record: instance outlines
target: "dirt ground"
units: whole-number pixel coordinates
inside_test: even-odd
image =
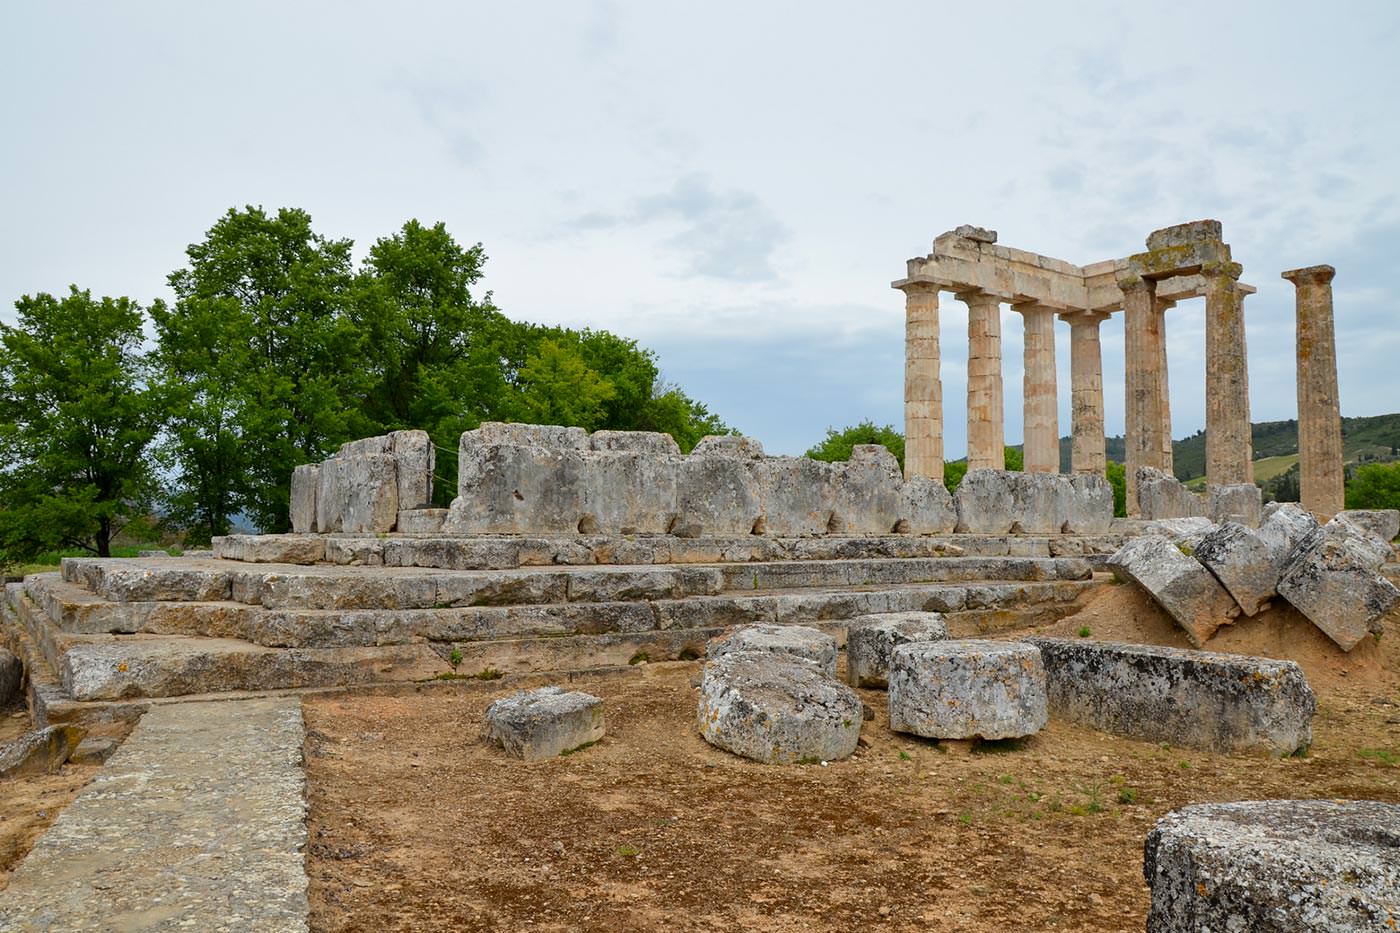
[[[97,772],[97,766],[70,765],[63,766],[59,773],[0,780],[0,889],[5,886],[11,872],[32,845]],[[20,708],[0,710],[0,746],[18,738],[30,728],[31,720],[26,710]]]
[[[1282,797],[1363,798],[1400,802],[1400,632],[1341,657],[1280,614],[1240,625],[1208,647],[1257,651],[1265,641],[1299,650],[1320,697],[1309,755],[1281,760],[1203,753],[1115,737],[1056,723],[1031,739],[962,753],[889,732],[883,693],[860,691],[877,716],[862,729],[866,746],[850,759],[825,765],[767,767],[713,749],[694,728],[699,663],[645,664],[629,674],[576,682],[605,700],[609,735],[592,749],[527,765],[484,746],[477,734],[486,704],[509,687],[478,684],[418,695],[308,699],[309,852],[313,930],[770,930],[774,931],[1063,929],[1114,931],[1143,928],[1148,895],[1141,873],[1143,840],[1157,817],[1187,803]],[[1088,626],[1092,637],[1174,642],[1174,629],[1128,587],[1104,587],[1079,616],[1053,627],[1068,634]]]

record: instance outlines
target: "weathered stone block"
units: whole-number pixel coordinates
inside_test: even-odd
[[[671,435],[659,432],[600,430],[589,436],[589,445],[592,450],[602,452],[626,452],[647,454],[662,457],[678,457],[682,454],[679,447]]]
[[[764,457],[765,453],[761,442],[754,438],[734,435],[711,435],[702,438],[692,451],[690,457],[727,457],[748,460],[756,460]]]
[[[435,467],[435,448],[428,434],[420,430],[402,430],[389,433],[389,452],[393,454],[396,470],[398,508],[405,510],[425,508],[431,505]]]
[[[957,533],[1008,534],[1017,520],[1017,509],[1015,479],[1018,474],[1008,471],[979,469],[968,471],[952,496],[957,515]]]
[[[599,698],[577,691],[567,692],[556,685],[529,691],[521,691],[493,702],[485,712],[483,738],[513,756],[529,762],[559,755],[599,741],[605,734],[605,718],[602,702]]]
[[[340,458],[331,458],[320,464],[317,473],[316,514],[315,529],[322,533],[343,531],[343,516],[348,503],[348,487],[345,480],[345,461]]]
[[[848,462],[832,464],[834,501],[829,530],[835,533],[853,535],[870,534],[888,534],[895,530],[902,517],[902,479],[898,461],[884,445],[856,445]]]
[[[13,742],[0,748],[0,779],[55,772],[67,761],[85,735],[85,730],[70,724],[50,726],[29,732]]]
[[[1297,546],[1320,526],[1316,518],[1298,503],[1271,503],[1274,507],[1262,520],[1259,530],[1259,536],[1270,548],[1279,572]]]
[[[1073,488],[1068,500],[1068,508],[1061,531],[1068,534],[1083,535],[1108,533],[1114,520],[1114,495],[1112,486],[1105,477],[1095,473],[1077,473],[1067,478]]]
[[[1282,571],[1277,591],[1345,651],[1349,651],[1368,634],[1381,632],[1381,619],[1400,605],[1400,590],[1377,572],[1379,566],[1373,548],[1365,538],[1335,519],[1308,536],[1295,550]]]
[[[897,612],[872,614],[854,618],[847,630],[847,682],[855,687],[887,688],[891,657],[897,647],[905,644],[948,639],[949,631],[942,615],[936,612]]]
[[[772,457],[752,461],[750,468],[757,488],[763,523],[763,533],[781,536],[797,536],[823,534],[829,530],[836,501],[833,465],[805,458]]]
[[[1025,643],[968,640],[913,643],[897,647],[893,653],[888,677],[890,729],[931,738],[958,739],[1000,739],[1027,736],[1039,731],[1047,721],[1046,677],[1038,649]]]
[[[1172,475],[1150,467],[1141,467],[1136,472],[1136,484],[1140,516],[1146,520],[1195,517],[1208,515],[1207,503],[1202,497],[1188,489]]]
[[[1195,557],[1214,575],[1230,594],[1246,616],[1252,616],[1265,607],[1276,594],[1280,570],[1273,548],[1259,534],[1239,523],[1227,521],[1208,534],[1195,549]]]
[[[1262,492],[1258,486],[1251,484],[1215,485],[1208,488],[1207,515],[1216,523],[1232,521],[1254,529],[1260,526],[1262,515]]]
[[[898,529],[902,532],[919,535],[948,533],[957,527],[957,512],[952,497],[941,480],[927,477],[910,477],[899,489]]]
[[[1338,516],[1365,529],[1388,543],[1393,542],[1400,534],[1400,510],[1392,509],[1376,509],[1372,510],[1346,510],[1339,512]]]
[[[0,647],[0,711],[16,702],[20,695],[24,674],[23,666],[19,659],[6,648]]]
[[[1213,575],[1192,556],[1188,556],[1179,545],[1159,534],[1149,534],[1130,540],[1109,558],[1108,567],[1120,579],[1138,584],[1167,611],[1184,631],[1193,645],[1199,648],[1223,625],[1233,621],[1240,609]]]
[[[518,444],[482,441],[500,429],[508,437],[527,432],[503,431],[508,428],[541,428],[549,426],[487,425],[462,435],[459,447],[458,495],[452,503],[443,529],[450,534],[542,534],[577,533],[585,512],[583,500],[582,450],[586,449],[587,435],[579,428],[540,433],[551,444]]]
[[[590,448],[587,430],[577,427],[513,423],[486,422],[473,431],[465,432],[461,442],[480,446],[500,444],[558,449],[585,450]]]
[[[1147,522],[1144,528],[1144,532],[1160,534],[1170,539],[1174,543],[1193,551],[1216,526],[1215,523],[1204,517],[1183,517],[1170,519],[1160,519]]]
[[[397,464],[393,454],[372,454],[340,459],[341,480],[345,485],[344,499],[345,503],[339,530],[348,533],[381,533],[393,531],[399,509]]]
[[[422,509],[400,510],[397,517],[396,530],[402,534],[436,534],[441,532],[449,510],[445,509],[423,508]]]
[[[763,763],[778,764],[839,760],[848,756],[856,749],[863,717],[861,702],[850,688],[832,679],[819,665],[791,654],[745,651],[724,654],[707,661],[701,683],[697,717],[701,736],[712,745]]]
[[[1325,525],[1335,534],[1344,534],[1352,540],[1360,553],[1364,553],[1373,569],[1379,570],[1382,565],[1394,559],[1394,553],[1391,544],[1372,532],[1369,528],[1344,516],[1336,516]]]
[[[662,457],[624,450],[580,453],[579,473],[580,509],[577,530],[582,533],[599,534],[663,534],[671,528],[677,513],[677,487],[679,460],[671,456]]]
[[[1222,753],[1260,751],[1283,757],[1308,747],[1311,741],[1311,722],[1316,707],[1315,696],[1295,662],[1154,646],[1036,637],[1024,639],[1040,649],[1047,676],[1050,710],[1054,715],[1080,725],[1153,742],[1163,742]]]
[[[677,478],[677,518],[671,530],[678,536],[688,538],[734,536],[764,532],[761,491],[751,468],[752,458],[741,454],[745,447],[739,444],[714,444],[706,449],[706,441],[747,441],[747,438],[705,438],[689,456],[679,463]]]
[[[1372,801],[1276,800],[1194,805],[1169,813],[1149,832],[1144,849],[1144,876],[1152,892],[1147,928],[1155,933],[1196,933],[1200,931],[1353,931],[1394,929],[1400,921],[1400,806]]]
[[[763,652],[793,655],[812,662],[829,677],[836,677],[837,642],[834,638],[810,627],[791,625],[754,624],[739,629],[723,638],[711,642],[707,649],[707,658],[712,659],[734,652]]]
[[[1010,471],[1007,477],[1013,491],[1012,518],[1012,532],[1028,534],[1060,534],[1075,504],[1074,499],[1076,494],[1069,477],[1056,473]]]

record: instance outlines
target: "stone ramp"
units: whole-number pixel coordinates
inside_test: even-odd
[[[238,701],[181,703],[152,708],[101,772],[40,839],[0,893],[0,929],[8,931],[72,931],[138,929],[183,929],[207,931],[294,931],[307,929],[307,880],[304,869],[305,825],[305,776],[301,765],[304,728],[298,697]]]

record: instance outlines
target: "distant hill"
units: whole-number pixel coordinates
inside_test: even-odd
[[[1377,416],[1342,419],[1344,457],[1347,461],[1400,459],[1400,412]],[[1298,452],[1297,421],[1292,419],[1285,421],[1252,423],[1253,452],[1255,459],[1296,456]],[[1175,476],[1184,481],[1203,476],[1205,469],[1205,432],[1200,430],[1194,435],[1173,442],[1173,461]],[[1124,438],[1120,436],[1106,438],[1108,460],[1123,462],[1125,458]],[[1071,437],[1061,437],[1060,444],[1062,470],[1069,470],[1071,461],[1072,441]]]

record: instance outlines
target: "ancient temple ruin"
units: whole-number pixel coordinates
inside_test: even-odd
[[[1257,289],[1240,281],[1242,266],[1234,262],[1218,221],[1204,220],[1160,229],[1147,237],[1146,251],[1085,266],[997,244],[996,232],[966,225],[936,237],[931,254],[908,260],[906,276],[891,284],[906,295],[905,427],[907,476],[943,476],[943,404],[940,375],[939,294],[949,291],[968,307],[967,432],[969,470],[1004,468],[1003,388],[1000,307],[1007,302],[1022,317],[1024,329],[1024,469],[1029,472],[1057,472],[1060,465],[1054,330],[1056,316],[1071,326],[1072,472],[1101,473],[1105,470],[1104,405],[1100,325],[1121,310],[1125,337],[1125,433],[1129,515],[1155,518],[1172,516],[1143,514],[1137,490],[1140,470],[1149,469],[1170,476],[1173,464],[1165,314],[1180,301],[1203,296],[1206,304],[1206,475],[1209,488],[1245,493],[1253,481],[1247,363],[1243,299]],[[1304,503],[1327,518],[1342,508],[1340,427],[1331,310],[1331,267],[1319,266],[1283,274],[1298,286],[1299,413]]]

